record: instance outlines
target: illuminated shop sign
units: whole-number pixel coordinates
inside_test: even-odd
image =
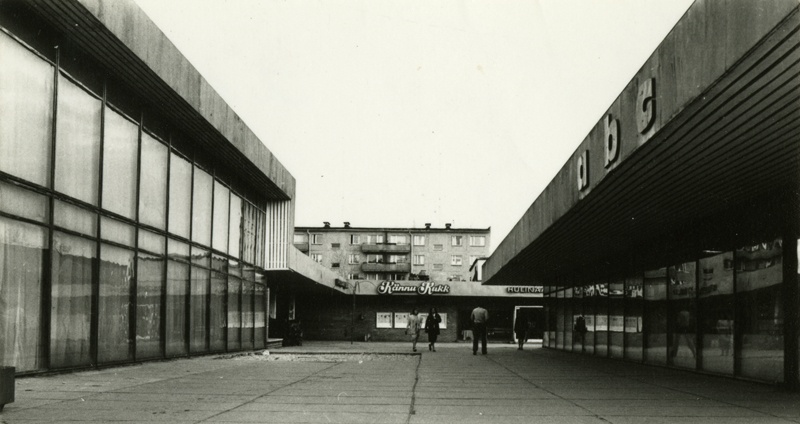
[[[506,292],[512,294],[543,294],[544,290],[543,286],[506,286]]]
[[[650,78],[643,81],[638,87],[636,101],[636,126],[640,134],[644,135],[654,126],[656,114],[655,79]],[[609,112],[602,120],[603,124],[603,133],[604,167],[608,169],[615,165],[620,156],[621,144],[625,138],[620,129],[620,118]],[[578,190],[582,191],[590,187],[589,174],[589,149],[580,153],[575,160],[575,166]]]
[[[416,285],[405,285],[390,281],[383,281],[377,288],[378,294],[386,295],[407,293],[410,294],[430,295],[439,294],[450,294],[450,286],[445,284],[436,284],[432,282],[427,282]]]

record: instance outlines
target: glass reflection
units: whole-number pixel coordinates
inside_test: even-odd
[[[781,382],[783,378],[783,349],[784,345],[783,326],[783,306],[781,296],[781,284],[783,280],[782,267],[782,238],[736,249],[736,285],[737,301],[740,306],[740,321],[742,338],[741,359],[741,375],[771,382]]]
[[[700,314],[699,324],[700,328],[702,353],[701,369],[708,371],[732,375],[734,371],[733,350],[734,309],[733,294],[733,252],[722,252],[715,255],[703,258],[699,262],[701,278],[698,282],[698,310]]]
[[[40,370],[43,365],[42,347],[40,342],[41,334],[41,308],[42,282],[44,266],[44,253],[47,246],[47,233],[44,228],[0,217],[0,294],[0,333],[0,365],[16,367],[18,372]],[[8,314],[4,311],[15,311]]]
[[[696,276],[696,263],[692,261],[669,267],[669,289],[668,296],[672,322],[670,323],[672,330],[669,349],[672,365],[687,368],[695,368],[697,355],[696,348],[696,314],[695,298]]]
[[[132,247],[135,245],[135,228],[132,226],[110,218],[101,217],[101,234],[103,239],[126,245]]]
[[[230,190],[216,180],[214,183],[214,192],[213,231],[212,247],[216,250],[227,253],[228,244],[229,222],[229,216]]]
[[[266,347],[265,321],[266,319],[266,289],[265,284],[256,283],[254,286],[254,349],[261,349]]]
[[[609,353],[612,358],[622,358],[624,355],[624,326],[625,322],[624,307],[624,280],[618,279],[610,282],[608,294],[609,300],[609,323],[608,327],[609,333]]]
[[[160,329],[162,317],[161,306],[163,301],[162,292],[164,285],[164,271],[165,263],[162,257],[139,253],[137,265],[137,293],[136,316],[136,359],[148,359],[159,358],[163,356],[161,346],[161,333]]]
[[[189,289],[189,265],[173,261],[168,261],[167,276],[167,295],[166,304],[167,308],[166,319],[166,353],[168,357],[186,355],[187,351],[188,335],[186,331],[187,290]]]
[[[242,224],[242,199],[234,193],[231,193],[230,198],[230,217],[228,251],[230,255],[236,258],[240,257],[241,228]]]
[[[573,331],[572,342],[572,350],[576,352],[578,351],[585,352],[584,346],[584,342],[586,331],[586,327],[584,314],[583,295],[583,286],[579,286],[574,288],[573,289],[573,310],[571,319],[572,323],[571,327]]]
[[[608,283],[598,283],[593,286],[594,290],[593,297],[594,297],[595,323],[595,355],[604,356],[608,355],[609,326],[608,301]]]
[[[130,219],[134,219],[136,215],[136,194],[138,143],[139,126],[130,121],[110,108],[106,108],[104,125],[103,162],[103,190],[102,208],[114,212]]]
[[[193,267],[191,271],[190,324],[191,333],[190,342],[191,351],[194,353],[207,351],[208,347],[207,325],[208,311],[207,306],[209,287],[209,271],[201,268]]]
[[[568,288],[564,290],[565,295],[564,302],[565,306],[564,308],[565,314],[562,318],[564,322],[564,349],[571,352],[573,344],[573,324],[572,320],[573,312],[573,288]]]
[[[139,208],[139,221],[160,229],[166,229],[166,202],[168,170],[168,148],[150,135],[142,133],[141,158]]]
[[[254,349],[254,304],[253,306],[255,286],[253,282],[244,280],[242,283],[242,303],[241,307],[242,311],[242,334],[241,332],[242,349],[246,349],[250,350]]]
[[[226,351],[227,333],[227,320],[226,299],[228,286],[227,281],[227,276],[223,273],[211,271],[211,283],[210,306],[209,310],[210,318],[209,330],[210,336],[210,349],[214,352]]]
[[[41,222],[46,222],[48,215],[48,206],[47,197],[22,188],[12,184],[0,182],[0,211]]]
[[[61,368],[91,365],[92,361],[90,349],[91,310],[92,288],[92,263],[96,257],[95,243],[84,239],[55,232],[53,239],[52,266],[52,286],[50,358],[52,368]]]
[[[646,335],[645,344],[645,362],[655,364],[666,365],[667,361],[667,279],[666,267],[644,272],[644,329]]]
[[[625,342],[624,355],[626,359],[641,361],[643,358],[643,286],[643,280],[641,276],[632,276],[625,279],[625,319],[624,328]]]
[[[0,108],[3,112],[3,118],[0,122],[0,170],[48,188],[50,184],[51,148],[54,84],[53,67],[23,47],[4,33],[0,32],[0,49],[2,53],[0,71]]]
[[[562,288],[559,288],[556,294],[556,340],[556,349],[564,349],[564,329],[565,325],[564,318],[565,318],[564,291]]]
[[[61,192],[93,205],[97,205],[98,197],[101,120],[102,102],[67,79],[63,75],[59,75],[57,125],[56,138],[55,189]]]
[[[211,247],[211,230],[212,200],[213,178],[207,173],[199,168],[195,167],[194,172],[192,209],[192,241]]]
[[[228,285],[227,306],[228,304],[227,332],[228,350],[241,350],[241,339],[242,317],[241,300],[242,288],[241,279],[229,276]]]
[[[594,284],[590,284],[582,287],[583,297],[583,313],[586,329],[586,333],[582,336],[583,340],[583,351],[590,354],[594,354],[595,350],[595,314],[598,292]]]
[[[192,195],[192,165],[187,161],[175,153],[171,153],[170,166],[169,205],[169,232],[188,239],[190,236]]]
[[[74,231],[91,236],[96,236],[97,219],[96,214],[65,202],[55,200],[54,205],[54,224],[59,227]]]
[[[100,363],[133,360],[132,341],[130,335],[130,321],[131,291],[133,279],[134,259],[135,255],[133,251],[101,244],[101,251],[99,289],[99,314],[98,345],[98,359]]]

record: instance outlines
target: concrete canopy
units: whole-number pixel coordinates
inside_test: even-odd
[[[653,265],[660,252],[680,253],[680,249],[706,249],[704,227],[717,234],[740,230],[726,227],[744,215],[762,212],[759,203],[780,203],[781,193],[796,193],[800,150],[800,24],[797,1],[755,2],[742,0],[726,2],[698,1],[690,8],[599,121],[565,165],[486,262],[484,269],[485,285],[570,285],[623,268]],[[786,221],[786,217],[765,214],[757,219],[765,228]]]

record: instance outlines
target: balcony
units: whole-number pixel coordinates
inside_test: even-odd
[[[294,247],[301,251],[301,252],[305,253],[309,252],[309,243],[305,242],[306,243],[294,243]]]
[[[407,244],[403,245],[399,245],[392,243],[381,243],[377,244],[361,244],[361,251],[364,253],[411,253],[411,246]]]
[[[361,268],[362,272],[379,273],[408,273],[411,271],[411,267],[410,263],[362,263]]]

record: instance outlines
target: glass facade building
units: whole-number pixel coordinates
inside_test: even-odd
[[[699,0],[692,5],[581,142],[575,152],[484,265],[485,285],[545,285],[546,328],[543,346],[557,350],[775,384],[800,390],[800,297],[798,293],[798,243],[800,223],[800,104],[797,100],[800,41],[800,9],[796,1],[776,0],[766,10],[749,1],[718,2]],[[576,322],[586,322],[585,332]]]
[[[196,139],[213,130],[214,123],[201,123],[169,112],[177,93],[162,87],[148,93],[136,88],[143,82],[118,73],[114,65],[101,62],[92,42],[58,29],[61,10],[38,9],[23,2],[4,2],[0,8],[0,209],[0,365],[16,367],[18,373],[77,368],[192,355],[264,348],[267,340],[268,310],[267,268],[281,266],[291,225],[291,192],[274,195],[245,175],[231,161],[260,164],[225,140],[223,129],[215,141],[201,143]],[[77,2],[63,2],[53,8],[73,8],[88,19],[97,19]],[[137,11],[117,17],[153,30]],[[233,152],[231,159],[220,159],[221,151]],[[197,71],[181,69],[190,76]]]

